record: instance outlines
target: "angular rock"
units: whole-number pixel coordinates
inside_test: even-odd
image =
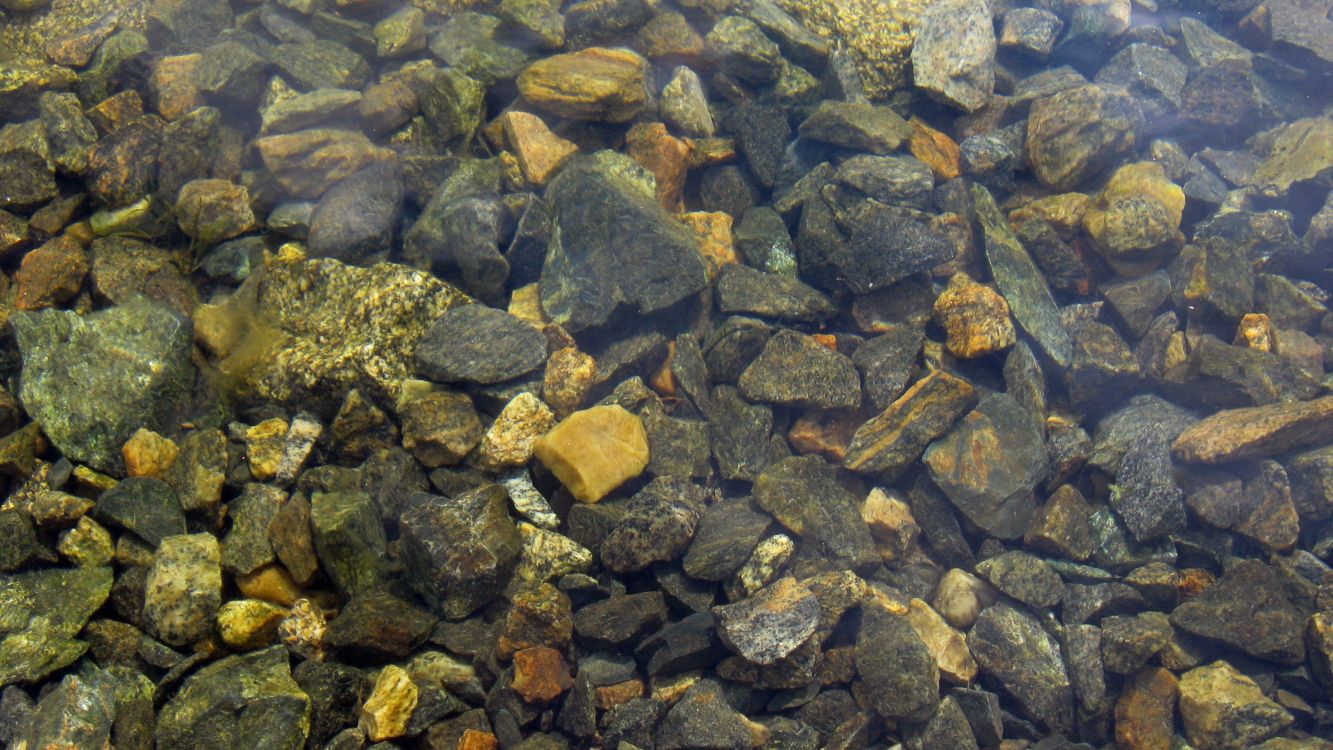
[[[835,307],[825,295],[793,278],[773,273],[767,273],[739,263],[725,265],[718,277],[715,292],[718,310],[725,314],[739,313],[799,322],[820,322],[834,315]]]
[[[1219,411],[1182,432],[1172,444],[1172,455],[1184,462],[1214,464],[1268,456],[1295,448],[1326,443],[1333,440],[1333,397],[1324,397],[1306,402],[1292,402]]]
[[[624,573],[643,569],[656,562],[668,562],[677,558],[689,544],[694,535],[704,504],[702,489],[687,480],[659,476],[633,496],[624,506],[625,517],[611,529],[602,542],[600,556],[604,565],[613,572]]]
[[[506,491],[497,485],[486,485],[451,499],[418,493],[400,521],[409,580],[427,601],[437,602],[447,618],[461,619],[493,599],[504,589],[519,558],[521,542],[518,532],[508,514]]]
[[[373,163],[388,163],[394,158],[394,152],[375,145],[364,135],[359,132],[329,128],[317,128],[263,137],[256,140],[254,145],[268,170],[287,193],[294,197],[314,199],[319,197],[331,187]]]
[[[531,372],[544,363],[546,356],[546,340],[539,330],[506,312],[478,304],[454,307],[432,323],[418,344],[415,356],[417,369],[424,376],[438,382],[466,382],[486,384],[503,382]]]
[[[600,406],[574,413],[536,441],[533,447],[534,455],[555,474],[576,498],[584,502],[596,502],[626,481],[642,473],[649,460],[648,438],[641,420],[618,405]]]
[[[1087,84],[1035,101],[1032,105],[1027,125],[1026,148],[1028,161],[1034,173],[1043,184],[1058,190],[1071,190],[1096,173],[1108,167],[1136,145],[1136,134],[1143,124],[1143,117],[1136,102],[1124,89]]]
[[[1175,482],[1170,454],[1169,439],[1163,430],[1154,430],[1146,433],[1142,439],[1130,446],[1120,463],[1110,505],[1138,542],[1146,542],[1183,529],[1187,523],[1182,492]]]
[[[713,607],[711,611],[716,620],[719,637],[725,645],[751,662],[765,665],[772,664],[789,655],[814,634],[820,615],[820,604],[808,588],[791,577],[785,577],[738,602]]]
[[[302,745],[310,731],[311,700],[292,677],[285,647],[274,646],[251,654],[229,656],[204,667],[187,678],[176,693],[161,709],[155,729],[156,747],[173,750],[185,750],[201,740],[215,746],[272,742],[289,748]]]
[[[799,126],[799,134],[805,138],[851,149],[878,154],[890,153],[911,135],[911,129],[907,122],[890,108],[857,102],[843,102],[826,100]]]
[[[311,257],[328,257],[354,264],[389,249],[403,200],[404,188],[401,172],[390,164],[379,163],[368,166],[334,185],[323,195],[310,217],[310,227],[307,239],[307,251]]]
[[[1128,680],[1122,694],[1116,702],[1114,712],[1115,736],[1117,744],[1125,747],[1146,748],[1169,747],[1173,738],[1175,706],[1179,692],[1178,679],[1169,671],[1159,667],[1150,667],[1135,674]]]
[[[1197,746],[1217,750],[1237,750],[1244,747],[1254,747],[1262,741],[1279,733],[1293,721],[1293,717],[1279,705],[1266,697],[1254,681],[1223,660],[1194,668],[1184,674],[1179,683],[1179,709],[1186,736]]]
[[[1259,560],[1244,560],[1236,564],[1224,575],[1200,594],[1179,605],[1171,614],[1171,625],[1188,633],[1222,643],[1256,657],[1282,664],[1296,664],[1304,659],[1305,651],[1302,630],[1306,615],[1290,601],[1276,572]]]
[[[383,527],[371,496],[365,492],[354,490],[316,493],[312,496],[310,515],[313,544],[322,568],[340,591],[348,595],[370,590],[380,585],[383,580],[383,559],[387,544]]]
[[[165,643],[175,646],[185,646],[207,637],[212,631],[215,616],[222,598],[221,550],[216,538],[206,533],[166,537],[159,545],[147,579],[143,612],[144,619],[150,630]]]
[[[754,510],[747,500],[727,500],[710,505],[701,515],[697,530],[685,552],[682,562],[685,572],[692,577],[708,581],[723,581],[740,569],[772,522],[772,517]]]
[[[527,102],[560,116],[574,119],[624,122],[632,119],[646,104],[648,97],[645,81],[647,63],[642,57],[628,50],[591,47],[579,51],[551,56],[530,65],[517,77],[518,92]]]
[[[920,640],[906,616],[892,613],[881,606],[873,605],[863,606],[861,627],[854,652],[856,667],[872,707],[884,718],[896,721],[925,721],[934,712],[939,702],[939,669],[926,645]]]
[[[660,590],[641,593],[618,595],[583,607],[574,614],[574,629],[578,636],[596,646],[615,646],[636,641],[665,622],[667,613],[665,601]]]
[[[972,280],[966,273],[960,272],[952,276],[947,287],[936,300],[933,309],[933,317],[946,331],[948,337],[946,345],[951,353],[960,358],[974,358],[1006,349],[1015,343],[1016,337],[1007,302],[993,290]]]
[[[128,530],[155,547],[167,536],[186,534],[185,517],[175,492],[166,482],[155,478],[143,477],[130,477],[120,482],[98,499],[93,515],[99,520]]]
[[[782,59],[778,45],[768,38],[760,27],[751,20],[738,16],[726,16],[716,23],[705,38],[705,56],[722,72],[753,84],[770,83],[778,78]]]
[[[914,85],[937,99],[970,113],[989,103],[995,82],[994,61],[996,43],[991,12],[987,4],[973,0],[950,0],[930,4],[919,19],[911,55]]]
[[[5,634],[0,641],[0,685],[41,682],[49,675],[74,663],[88,648],[88,643],[74,639],[91,617],[106,601],[111,592],[113,579],[111,568],[103,566],[86,566],[78,568],[38,570],[0,577],[0,607],[5,613]]]
[[[792,532],[815,544],[820,553],[853,567],[870,564],[878,560],[868,528],[859,513],[860,500],[863,494],[855,483],[817,456],[789,457],[768,467],[755,481],[753,489],[756,503]]]
[[[844,466],[857,472],[880,473],[890,477],[899,475],[915,462],[933,441],[946,433],[960,417],[977,404],[977,395],[970,383],[940,369],[921,379],[882,412],[859,427],[853,437],[844,459]]]
[[[742,373],[738,382],[742,394],[753,400],[811,408],[852,408],[859,406],[861,398],[859,376],[851,360],[822,346],[809,337],[788,329],[782,329],[769,339],[760,355]]]
[[[968,643],[982,670],[992,675],[1017,702],[1024,716],[1055,731],[1067,732],[1072,728],[1074,719],[1073,695],[1065,664],[1057,642],[1044,631],[1036,619],[1022,610],[1000,602],[983,610],[968,636]]]
[[[1053,608],[1064,597],[1064,584],[1054,569],[1043,560],[1023,551],[1010,551],[980,562],[976,568],[977,574],[992,584],[1000,591],[1034,608]]]
[[[743,750],[759,745],[752,726],[743,715],[729,706],[720,681],[709,679],[695,684],[687,690],[665,715],[653,735],[653,745],[661,750],[685,750],[689,748],[704,748],[710,750],[721,750],[728,748]]]

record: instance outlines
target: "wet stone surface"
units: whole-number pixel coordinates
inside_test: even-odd
[[[1333,730],[1333,401],[1327,369],[1333,361],[1333,125],[1324,95],[1333,66],[1328,2],[1305,1],[548,0],[0,0],[0,325],[0,555],[0,744],[15,748],[112,747],[746,750],[769,748],[1322,750]]]

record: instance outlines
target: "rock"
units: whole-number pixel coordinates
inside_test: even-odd
[[[718,635],[726,646],[755,664],[772,664],[789,655],[814,634],[820,615],[819,602],[809,589],[791,577],[785,577],[742,600],[732,604],[715,606],[711,610],[717,622]]]
[[[265,647],[277,641],[277,631],[280,621],[289,614],[287,610],[274,604],[254,599],[239,599],[226,602],[220,607],[217,617],[219,634],[223,642],[233,649],[242,651]]]
[[[156,548],[165,537],[186,534],[185,517],[175,492],[167,483],[159,479],[131,477],[121,481],[98,499],[93,515],[103,522],[129,530]]]
[[[595,646],[614,646],[635,642],[664,623],[667,615],[665,601],[660,590],[642,593],[622,594],[584,606],[574,614],[574,629],[577,636]]]
[[[685,480],[659,476],[633,496],[624,506],[625,516],[605,535],[600,550],[601,560],[608,569],[617,573],[625,573],[643,569],[657,562],[668,562],[677,558],[689,544],[694,535],[704,504],[704,496],[699,487]]]
[[[107,135],[88,150],[88,172],[85,178],[91,194],[104,205],[113,208],[122,207],[135,202],[149,192],[158,173],[158,155],[162,134],[162,121],[153,115],[139,118]]]
[[[1304,446],[1321,444],[1333,440],[1333,421],[1328,416],[1333,413],[1333,398],[1326,397],[1304,402],[1292,402],[1219,411],[1182,432],[1172,445],[1172,456],[1184,462],[1214,464],[1268,456]]]
[[[1208,665],[1196,667],[1183,674],[1179,684],[1179,709],[1185,732],[1191,743],[1209,750],[1230,750],[1253,746],[1280,732],[1293,721],[1293,717],[1283,708],[1266,697],[1255,682],[1223,660]]]
[[[1325,118],[1309,118],[1295,121],[1285,126],[1273,142],[1271,151],[1255,171],[1249,182],[1264,194],[1273,197],[1286,195],[1293,185],[1310,181],[1326,180],[1333,165],[1333,158],[1329,155],[1333,147],[1333,121]]]
[[[845,239],[834,223],[830,208],[820,198],[810,198],[803,211],[797,238],[798,257],[803,275],[817,286],[831,292],[847,290],[859,295],[890,286],[915,274],[952,260],[957,252],[956,246],[938,223],[925,220],[923,215],[908,209],[880,205],[869,201],[861,205],[855,220],[848,219],[851,224],[850,236]]]
[[[713,750],[728,748],[744,750],[762,745],[751,722],[729,705],[720,682],[714,679],[706,679],[697,683],[684,692],[659,723],[653,738],[653,745],[661,750],[684,750],[688,748],[707,748]]]
[[[890,477],[899,475],[914,463],[931,442],[945,434],[959,418],[976,404],[977,396],[972,386],[966,381],[940,369],[921,379],[882,412],[859,427],[853,437],[844,459],[844,466],[855,471],[881,473]]]
[[[832,316],[835,311],[833,304],[825,295],[794,278],[774,273],[767,273],[739,263],[731,263],[723,267],[717,279],[715,294],[718,310],[725,314],[739,313],[800,322],[819,322]]]
[[[558,417],[566,417],[578,410],[597,377],[597,363],[593,357],[572,346],[554,351],[549,357],[543,380],[543,396]]]
[[[731,110],[722,121],[722,130],[735,136],[737,149],[744,158],[749,171],[762,187],[769,189],[775,186],[781,161],[787,145],[792,138],[785,111],[775,106],[751,100],[742,102]],[[744,172],[727,170],[721,174],[731,175],[738,182],[746,182]],[[741,213],[750,206],[745,205],[739,208]],[[732,200],[740,200],[733,196]]]
[[[934,712],[939,701],[939,670],[930,651],[917,635],[907,616],[891,612],[880,605],[863,605],[861,626],[855,648],[855,664],[867,697],[875,711],[887,719],[897,721],[924,721]]]
[[[754,510],[748,501],[732,500],[715,503],[702,512],[696,531],[682,559],[683,570],[691,577],[708,581],[723,581],[736,572],[744,564],[772,522],[772,517]]]
[[[517,78],[519,94],[529,103],[559,116],[573,119],[624,122],[632,119],[644,106],[649,97],[645,84],[646,60],[629,50],[590,47],[578,51],[544,58],[527,67]]]
[[[930,167],[913,156],[891,156],[859,155],[847,159],[840,164],[834,174],[834,180],[885,204],[925,210],[929,208],[934,181]]]
[[[497,596],[507,584],[519,557],[521,542],[518,532],[508,514],[506,494],[499,485],[485,485],[452,499],[418,493],[403,516],[401,523],[409,581],[427,601],[438,601],[445,616],[454,619],[465,617]]]
[[[431,324],[418,345],[415,356],[417,369],[422,375],[438,382],[467,382],[487,384],[507,381],[530,372],[543,364],[546,356],[546,342],[540,331],[506,312],[477,304],[459,306],[451,309]]]
[[[1037,8],[1022,7],[1010,9],[1003,14],[998,42],[998,48],[1018,50],[1043,60],[1050,54],[1064,25],[1059,16],[1047,10]]]
[[[105,671],[94,668],[80,675],[69,674],[38,702],[25,722],[15,723],[13,741],[15,747],[45,748],[65,746],[74,747],[94,747],[110,745],[113,723],[119,703],[115,683]]]
[[[870,564],[878,560],[868,528],[858,512],[863,493],[852,481],[817,456],[803,456],[783,459],[766,468],[753,483],[755,502],[786,528],[816,545],[820,553],[853,567]]]
[[[701,138],[712,137],[715,132],[715,124],[708,106],[707,95],[697,74],[688,67],[682,65],[675,68],[670,79],[661,92],[660,106],[663,119],[683,135]]]
[[[361,92],[334,88],[320,88],[272,104],[261,110],[261,132],[267,134],[290,133],[348,117],[358,110],[363,98]]]
[[[365,703],[360,710],[358,726],[370,742],[380,742],[401,737],[407,733],[409,721],[418,705],[419,689],[403,669],[394,665],[387,665],[380,673]]]
[[[163,432],[174,428],[195,379],[190,357],[191,341],[189,321],[164,307],[144,300],[137,300],[82,317],[68,312],[48,310],[37,313],[19,312],[11,318],[24,364],[19,396],[27,412],[43,425],[43,432],[64,455],[104,471],[119,471],[123,461],[119,448],[137,429],[144,426]],[[96,370],[77,364],[96,360]]]
[[[1176,485],[1170,456],[1169,439],[1163,430],[1154,430],[1145,434],[1141,440],[1130,446],[1121,461],[1111,499],[1111,506],[1138,542],[1147,542],[1182,529],[1187,525],[1181,489]]]
[[[976,678],[978,667],[969,650],[963,633],[955,629],[937,612],[921,599],[911,599],[907,616],[914,631],[929,650],[939,667],[943,677],[953,683],[969,684]]]
[[[1184,243],[1178,229],[1186,200],[1183,191],[1167,179],[1161,165],[1154,162],[1138,162],[1120,167],[1084,214],[1083,224],[1102,256],[1122,275],[1137,276],[1151,272],[1171,253]]]
[[[747,18],[736,16],[726,16],[716,23],[705,38],[705,56],[724,73],[752,84],[770,83],[778,78],[782,58],[778,45],[768,38],[756,23]]]
[[[229,747],[235,742],[255,741],[254,737],[261,737],[290,746],[303,745],[311,728],[311,699],[291,677],[286,649],[279,645],[255,652],[225,657],[191,674],[159,712],[155,733],[157,747],[178,750],[191,747],[197,739],[204,737]]]
[[[386,548],[385,533],[371,496],[361,490],[314,493],[312,498],[310,514],[313,545],[323,569],[339,590],[349,595],[373,589],[383,581],[383,558]]]
[[[1024,716],[1055,731],[1067,732],[1072,728],[1074,719],[1073,696],[1065,665],[1057,642],[1044,631],[1036,619],[1023,611],[1002,602],[983,609],[968,636],[968,643],[981,669],[993,676],[1017,702]]]
[[[911,126],[890,108],[862,103],[825,100],[821,102],[817,110],[801,123],[798,132],[802,137],[855,150],[879,154],[887,154],[897,149],[911,134]]]
[[[1106,669],[1113,674],[1133,674],[1173,641],[1174,633],[1166,615],[1159,612],[1146,612],[1132,617],[1124,616],[1111,616],[1103,618],[1101,622],[1102,635],[1101,642],[1102,659]]]
[[[216,613],[222,599],[221,549],[215,537],[205,533],[165,537],[159,544],[147,579],[143,615],[150,630],[165,643],[175,646],[186,646],[207,637],[212,630]]]
[[[948,337],[946,345],[951,353],[962,358],[974,358],[1008,348],[1017,340],[1009,314],[1009,307],[1005,299],[989,288],[974,281],[965,273],[959,272],[950,278],[949,285],[934,302],[933,317],[946,330]]]
[[[373,31],[376,41],[376,54],[381,58],[389,59],[405,57],[426,48],[425,13],[419,8],[412,7],[402,9],[384,18],[375,25]]]
[[[579,150],[577,145],[554,134],[538,116],[514,110],[503,115],[503,127],[506,141],[515,154],[525,179],[534,185],[545,185],[550,178],[565,161]]]
[[[996,206],[989,190],[979,185],[974,185],[971,192],[979,222],[984,234],[986,257],[998,291],[1003,295],[1020,327],[1034,339],[1043,354],[1060,367],[1068,367],[1072,358],[1071,344],[1049,289],[1041,273]]]
[[[750,399],[793,406],[816,408],[852,408],[859,406],[861,398],[859,377],[851,360],[822,346],[809,337],[788,329],[782,329],[769,339],[759,356],[742,373],[738,382],[741,393]]]
[[[559,651],[548,647],[532,647],[515,652],[513,656],[514,675],[511,687],[528,703],[539,705],[546,705],[555,701],[574,684],[569,674],[569,669]]]
[[[911,55],[914,85],[935,98],[968,112],[974,112],[990,102],[995,76],[993,65],[996,48],[996,42],[990,10],[986,4],[972,0],[952,0],[929,5],[917,21],[916,36]]]
[[[14,304],[18,309],[30,311],[61,305],[76,295],[81,289],[89,270],[89,263],[87,255],[80,244],[67,236],[61,235],[26,253],[18,270],[13,276],[17,291]]]
[[[181,188],[175,207],[178,224],[186,234],[206,245],[212,245],[240,235],[254,227],[255,219],[250,207],[250,197],[245,187],[233,184],[225,180],[204,179],[189,182]]]
[[[429,46],[432,53],[450,67],[488,86],[500,81],[510,81],[521,72],[530,59],[529,53],[521,48],[508,45],[501,41],[501,20],[493,16],[464,10],[453,14],[436,35],[431,38]]]
[[[483,437],[477,452],[478,463],[491,470],[524,465],[532,458],[535,441],[555,425],[556,419],[549,407],[531,393],[525,392],[516,396],[507,403]]]
[[[950,431],[931,445],[925,452],[923,459],[934,481],[959,511],[979,527],[1002,539],[1013,539],[1023,535],[1035,510],[1033,491],[1049,472],[1040,427],[1012,396],[997,392],[980,400],[975,409],[956,423]]]
[[[15,121],[37,116],[40,97],[45,91],[64,91],[73,88],[79,76],[73,71],[65,66],[43,62],[38,55],[7,59],[0,67],[0,105]]]
[[[332,186],[322,197],[310,217],[310,227],[307,239],[307,252],[312,257],[327,257],[350,263],[358,263],[389,249],[402,205],[404,189],[401,171],[386,163],[374,163]]]
[[[550,318],[572,332],[605,324],[620,303],[627,303],[643,315],[665,308],[701,291],[707,283],[704,265],[691,230],[667,215],[650,195],[643,194],[612,160],[580,157],[567,164],[547,188],[546,196],[552,208],[558,240],[552,242],[545,261],[540,282],[542,307]],[[621,242],[624,236],[635,236],[639,240],[630,247]],[[588,212],[587,206],[599,206],[598,212]]]
[[[1217,641],[1256,657],[1282,664],[1296,664],[1304,659],[1305,651],[1301,630],[1307,616],[1289,600],[1276,573],[1258,560],[1245,560],[1236,564],[1221,578],[1198,595],[1179,605],[1171,614],[1171,625],[1190,634]]]
[[[1075,487],[1064,483],[1051,494],[1046,504],[1038,508],[1023,539],[1025,545],[1080,561],[1088,559],[1092,553],[1092,539],[1088,519],[1093,509]]]
[[[37,570],[0,577],[0,603],[6,612],[4,637],[0,641],[0,685],[41,682],[49,675],[74,663],[88,648],[88,643],[74,639],[95,611],[101,608],[111,592],[113,579],[111,568],[103,566],[83,566],[78,568]]]
[[[640,419],[619,406],[600,406],[574,413],[534,443],[534,455],[555,474],[577,499],[586,502],[596,502],[627,480],[639,475],[648,464],[649,454],[646,432]]]
[[[561,48],[565,42],[564,19],[556,9],[541,0],[503,0],[498,9],[499,17],[531,40],[537,42],[543,49],[554,50]]]
[[[1093,175],[1110,166],[1136,145],[1136,134],[1143,124],[1143,117],[1136,103],[1124,89],[1087,84],[1033,102],[1027,124],[1026,155],[1033,172],[1042,183],[1056,190],[1071,190]]]
[[[1179,680],[1169,671],[1159,667],[1149,667],[1131,676],[1115,705],[1114,716],[1116,745],[1134,748],[1168,748],[1173,740],[1175,706],[1179,692]]]
[[[371,164],[392,162],[394,155],[392,151],[375,145],[365,136],[359,132],[329,128],[315,128],[288,133],[265,136],[254,141],[254,146],[260,155],[265,166],[284,190],[293,197],[314,199],[319,197],[331,187]]]
[[[1034,608],[1052,608],[1064,597],[1064,583],[1052,567],[1043,560],[1023,551],[1010,551],[980,562],[976,568],[977,573],[1003,593]]]

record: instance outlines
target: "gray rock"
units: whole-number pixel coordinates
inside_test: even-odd
[[[311,699],[291,677],[286,647],[279,645],[248,654],[229,656],[202,668],[187,678],[176,693],[161,709],[155,731],[156,746],[165,750],[184,750],[198,746],[201,742],[213,747],[258,746],[299,747],[303,745],[310,730]]]
[[[868,528],[858,511],[865,492],[855,478],[831,465],[818,456],[802,456],[784,459],[768,467],[755,481],[753,489],[756,503],[785,527],[814,545],[819,553],[854,568],[875,563],[878,559]]]
[[[686,549],[695,533],[705,500],[702,488],[685,479],[658,477],[633,496],[625,505],[625,517],[606,534],[599,551],[602,562],[611,571],[622,573],[640,570],[654,563],[674,560]]]
[[[717,306],[720,312],[727,314],[735,313],[750,314],[781,320],[804,322],[820,322],[833,316],[837,309],[825,295],[794,278],[774,273],[767,273],[739,263],[725,265],[717,280],[715,291]]]
[[[66,457],[110,473],[124,470],[120,447],[141,426],[168,434],[175,431],[194,382],[190,321],[163,305],[139,299],[85,316],[58,310],[15,313],[11,319],[24,365],[18,394],[28,414],[42,425],[43,432]]]
[[[309,42],[279,44],[273,52],[273,64],[298,86],[305,89],[336,88],[361,90],[371,77],[370,67],[363,57],[342,44],[329,39],[317,39]]]
[[[901,155],[878,156],[874,155],[858,155],[844,160],[833,174],[836,181],[883,203],[922,210],[930,208],[934,180],[931,168],[913,156]]]
[[[733,233],[735,248],[749,265],[768,272],[793,277],[797,275],[796,252],[786,225],[780,214],[767,206],[757,206],[743,212],[739,222],[734,226]]]
[[[773,431],[774,419],[772,409],[761,404],[751,404],[745,400],[737,389],[730,386],[718,386],[712,393],[713,410],[709,417],[713,451],[723,478],[753,481],[770,462],[769,439]]]
[[[760,352],[772,333],[772,329],[766,324],[756,319],[739,316],[733,316],[725,319],[712,330],[702,344],[701,348],[711,381],[720,384],[734,384],[744,370]]]
[[[897,721],[926,721],[934,712],[939,702],[939,669],[930,651],[917,635],[906,616],[894,614],[879,606],[867,605],[862,607],[862,618],[854,653],[856,668],[873,709],[886,719]]]
[[[664,87],[661,94],[660,107],[664,120],[683,135],[695,137],[710,137],[714,134],[716,126],[708,106],[707,94],[699,77],[691,68],[682,65],[675,68],[670,79]]]
[[[1110,505],[1137,541],[1147,542],[1183,529],[1187,522],[1182,490],[1176,484],[1170,452],[1170,440],[1162,429],[1146,431],[1138,441],[1131,445],[1122,458],[1112,491]]]
[[[782,329],[769,339],[761,353],[741,375],[738,383],[741,393],[750,399],[785,405],[827,409],[857,407],[861,401],[859,376],[851,360],[816,343],[809,337],[789,329]]]
[[[1184,632],[1219,642],[1255,657],[1282,664],[1298,664],[1304,659],[1305,651],[1302,630],[1309,613],[1303,612],[1287,597],[1282,580],[1272,568],[1257,560],[1242,560],[1200,594],[1176,607],[1169,616],[1171,624]]]
[[[870,202],[859,204],[856,217],[846,217],[851,229],[845,237],[839,228],[831,208],[818,196],[805,202],[797,237],[797,247],[802,276],[809,282],[826,291],[848,291],[859,295],[890,287],[895,283],[954,258],[958,249],[947,235],[923,214],[909,209]]]
[[[110,567],[83,566],[78,568],[39,570],[0,577],[0,611],[4,612],[3,623],[5,633],[0,642],[0,686],[18,683],[39,683],[49,675],[71,664],[87,651],[88,643],[73,639],[110,595],[113,579]]]
[[[997,43],[1000,48],[1018,50],[1037,58],[1044,59],[1050,54],[1064,25],[1059,16],[1048,10],[1032,7],[1019,7],[1007,10],[1002,17],[1000,35]]]
[[[14,737],[16,747],[46,748],[55,747],[109,747],[118,703],[114,682],[107,674],[93,667],[82,674],[69,674],[38,702],[28,722],[19,736]]]
[[[990,8],[984,0],[948,0],[930,4],[918,20],[911,55],[914,85],[935,98],[968,112],[973,112],[989,103],[995,82],[994,61],[996,42]]]
[[[99,497],[92,514],[98,521],[129,530],[155,548],[166,536],[186,534],[185,517],[175,491],[165,482],[159,479],[147,477],[131,477],[125,479]]]
[[[799,134],[804,138],[860,151],[866,151],[876,154],[887,154],[897,149],[911,134],[911,128],[903,118],[887,106],[878,106],[865,103],[825,100],[799,127]]]
[[[575,634],[581,639],[595,646],[616,646],[632,643],[659,627],[666,621],[667,613],[665,600],[660,590],[641,593],[617,595],[585,606],[574,613],[573,621]]]
[[[254,111],[263,91],[268,61],[248,46],[239,41],[228,39],[211,45],[202,50],[196,74],[197,85],[207,101],[223,109],[244,108],[248,111]]]
[[[438,618],[383,589],[374,589],[354,595],[343,607],[339,614],[329,622],[324,643],[337,650],[342,657],[355,663],[373,663],[406,658],[425,641],[437,622]]]
[[[387,545],[384,529],[373,499],[368,493],[356,490],[331,492],[316,492],[311,499],[311,528],[314,547],[322,567],[338,589],[348,595],[376,588],[384,579],[383,563]]]
[[[716,619],[718,634],[724,644],[751,662],[766,665],[773,664],[793,652],[813,635],[820,618],[820,603],[809,589],[788,575],[761,589],[745,599],[731,604],[715,606],[711,611]]]
[[[453,307],[432,324],[419,344],[415,356],[417,369],[423,376],[438,382],[468,382],[486,384],[504,382],[528,373],[541,366],[546,359],[546,340],[539,330],[504,311],[478,304]]]
[[[607,323],[622,302],[644,314],[663,309],[702,290],[707,285],[702,259],[691,231],[670,216],[649,196],[605,160],[579,157],[566,164],[546,189],[557,227],[541,274],[541,304],[551,319],[573,332]],[[637,238],[633,244],[623,242],[628,235]]]
[[[1101,619],[1101,655],[1106,670],[1114,674],[1129,675],[1141,668],[1155,655],[1172,641],[1174,634],[1166,614],[1159,612],[1148,612],[1133,616],[1112,616]]]
[[[968,635],[968,645],[982,670],[995,678],[1014,699],[1025,717],[1054,731],[1067,733],[1072,730],[1074,722],[1073,695],[1065,664],[1058,644],[1041,626],[1033,616],[1008,604],[998,603],[983,610]]]
[[[773,82],[778,76],[782,60],[778,45],[766,36],[757,24],[750,20],[739,16],[726,16],[716,23],[705,38],[705,55],[722,72],[753,84],[763,84]]]
[[[925,338],[924,327],[906,324],[892,325],[889,330],[862,343],[852,355],[852,359],[862,376],[864,393],[871,406],[878,410],[886,409],[902,394],[917,368],[916,360]]]
[[[498,485],[485,485],[450,499],[422,493],[414,495],[400,522],[409,583],[428,601],[438,602],[445,616],[452,619],[465,617],[500,594],[508,582],[521,553],[521,540],[517,528],[509,516],[507,493]]]
[[[1081,709],[1090,713],[1100,713],[1108,708],[1105,666],[1102,661],[1101,642],[1101,630],[1093,624],[1068,625],[1065,630],[1064,647],[1069,667],[1068,671],[1075,696]]]
[[[682,560],[685,572],[692,577],[709,581],[723,581],[740,569],[773,521],[771,517],[752,508],[747,499],[721,501],[710,506],[702,513],[697,530]]]
[[[233,25],[234,17],[230,6],[202,0],[158,0],[149,4],[146,16],[148,39],[156,49],[178,53],[197,50],[215,41],[219,34]]]
[[[1145,136],[1169,132],[1177,127],[1175,117],[1182,101],[1182,91],[1185,85],[1188,69],[1176,56],[1161,47],[1149,44],[1135,43],[1124,47],[1102,66],[1094,80],[1097,84],[1112,84],[1125,87],[1134,97],[1142,112]]]
[[[1043,560],[1023,551],[1009,551],[980,562],[976,567],[977,574],[992,584],[1001,592],[1035,608],[1051,608],[1059,603],[1065,592],[1064,583],[1054,569]]]
[[[313,257],[331,257],[345,262],[356,263],[389,249],[398,220],[403,198],[403,183],[401,173],[395,166],[380,163],[371,165],[331,187],[322,197],[311,214],[307,244],[308,254]]]
[[[269,542],[269,529],[287,495],[282,489],[250,482],[240,496],[228,503],[228,515],[231,520],[231,527],[221,542],[221,562],[224,570],[233,575],[248,575],[263,566],[275,561],[275,554]]]
[[[690,687],[672,707],[658,726],[654,736],[655,746],[661,750],[735,750],[752,746],[755,738],[744,716],[729,705],[720,682],[713,679],[706,679]]]
[[[1028,121],[1026,142],[1027,160],[1038,180],[1055,190],[1070,190],[1098,172],[1111,166],[1135,146],[1137,133],[1143,127],[1143,116],[1135,100],[1123,88],[1095,86],[1090,84],[1066,90],[1033,103]]]
[[[186,646],[207,637],[213,630],[215,617],[222,599],[221,551],[216,538],[206,533],[166,537],[158,546],[146,583],[143,616],[149,630],[165,643],[174,646]]]
[[[353,116],[362,100],[361,93],[353,90],[334,88],[319,88],[273,104],[261,110],[261,131],[266,134],[287,133],[322,125],[331,120],[338,120]]]
[[[787,121],[787,114],[782,108],[752,100],[746,100],[735,107],[727,114],[722,123],[723,130],[730,132],[735,136],[738,148],[752,174],[765,189],[772,189],[776,182],[781,160],[791,137],[791,131]]]
[[[908,731],[906,740],[909,750],[971,750],[979,747],[967,716],[959,705],[955,697],[951,695],[944,698],[940,703],[935,712],[927,722]]]

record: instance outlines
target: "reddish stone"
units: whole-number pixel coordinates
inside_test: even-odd
[[[1118,750],[1167,750],[1171,747],[1174,731],[1174,713],[1179,691],[1177,678],[1168,670],[1158,667],[1145,667],[1128,679],[1115,707],[1115,743]]]
[[[626,136],[627,151],[634,160],[654,175],[656,182],[656,196],[663,208],[670,212],[677,213],[683,209],[683,189],[690,161],[691,144],[687,141],[670,136],[664,123],[638,123],[630,128]]]
[[[568,667],[559,651],[552,648],[539,646],[520,650],[513,654],[514,675],[511,686],[528,703],[543,705],[551,703],[571,687],[573,683]]]
[[[84,250],[78,242],[66,236],[60,236],[27,253],[15,275],[17,286],[16,307],[21,310],[36,310],[61,304],[78,293],[89,270],[89,263]]]

